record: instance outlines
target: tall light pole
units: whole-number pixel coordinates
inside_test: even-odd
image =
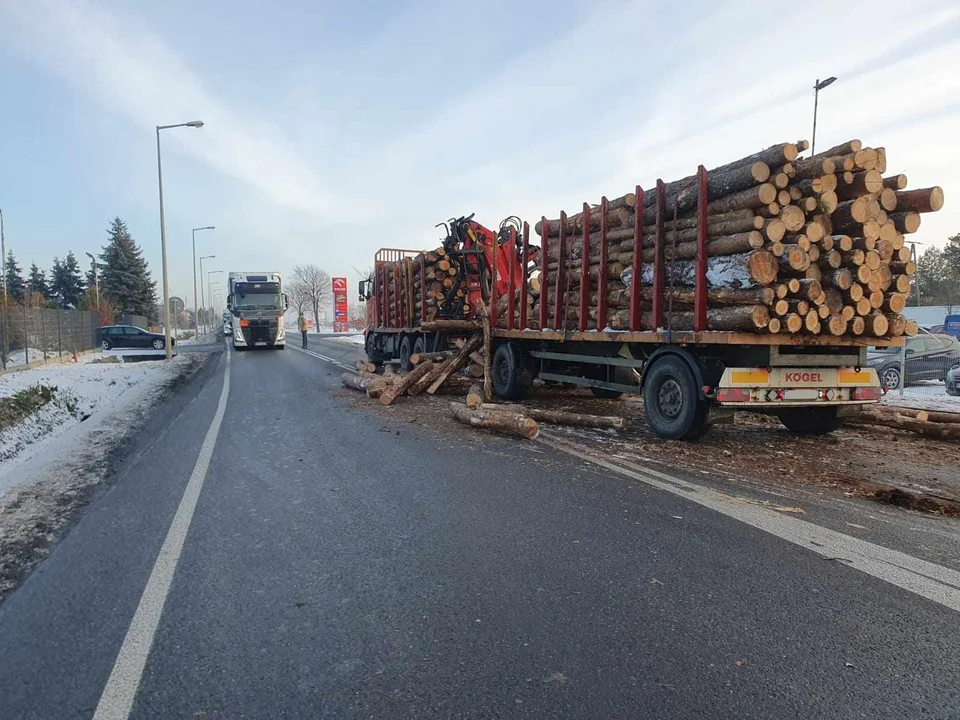
[[[818,101],[818,95],[819,91],[824,89],[835,82],[838,79],[835,77],[830,77],[822,81],[817,79],[814,87],[815,95],[815,100],[813,122],[813,130],[811,144],[811,155],[815,155],[816,128]]]
[[[161,237],[162,277],[166,357],[167,362],[171,360],[172,356],[171,348],[168,275],[163,196],[161,157],[160,130],[184,127],[201,128],[205,124],[201,121],[197,120],[191,122],[168,125],[156,126],[158,173]]]
[[[96,258],[91,252],[84,253],[91,259],[93,270],[95,283],[97,308],[98,312],[100,311],[100,295],[98,271]]]
[[[211,305],[213,305],[213,287],[219,285],[219,282],[210,282],[210,276],[214,274],[221,274],[224,272],[221,270],[214,270],[207,273],[207,279],[209,296],[211,299]]]
[[[197,261],[195,235],[197,231],[208,230],[214,230],[216,226],[204,226],[206,227],[194,228],[192,230],[193,268],[194,304],[195,309],[194,326],[195,337],[199,340],[199,319],[200,307],[197,303]]]
[[[2,280],[4,307],[6,308],[7,302],[7,288],[6,265],[6,253],[5,236],[3,226],[3,217],[2,208],[0,208],[0,257],[2,257]]]
[[[210,255],[206,256],[202,256],[199,258],[200,264],[200,282],[201,302],[201,306],[205,306],[205,300],[203,296],[203,276],[202,263],[204,259],[211,259],[217,257],[214,255]],[[206,321],[205,323],[205,331],[206,329]]]

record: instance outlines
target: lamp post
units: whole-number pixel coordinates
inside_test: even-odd
[[[2,258],[2,280],[4,307],[6,308],[7,302],[7,288],[6,265],[6,253],[5,236],[3,226],[3,217],[2,208],[0,208],[0,258]]]
[[[813,130],[811,144],[811,155],[815,155],[816,128],[818,101],[818,95],[819,91],[824,89],[835,82],[838,79],[835,77],[830,77],[822,81],[817,79],[814,87],[815,95],[815,100],[813,122]]]
[[[170,361],[172,357],[171,347],[169,307],[169,293],[164,211],[162,177],[160,131],[173,128],[184,127],[201,128],[205,124],[201,121],[196,120],[191,122],[168,125],[156,126],[158,174],[161,238],[162,282],[165,336],[166,360]]]
[[[84,253],[91,259],[94,274],[95,286],[97,309],[98,313],[100,310],[100,295],[98,271],[96,258],[91,252]]]
[[[214,286],[220,284],[218,282],[210,283],[210,277],[214,274],[221,274],[224,272],[221,270],[215,270],[211,271],[208,271],[207,275],[208,291],[211,302],[211,307],[213,306],[214,302],[213,298],[214,294],[213,289]]]
[[[194,228],[192,230],[193,268],[194,304],[195,309],[194,328],[195,335],[199,340],[199,321],[200,307],[197,302],[197,261],[195,235],[197,231],[210,230],[214,230],[216,226],[204,226],[206,227]],[[206,333],[206,323],[204,328]]]
[[[201,306],[205,306],[205,300],[203,294],[203,276],[202,263],[204,259],[211,259],[217,257],[214,255],[210,255],[206,256],[202,256],[199,258],[200,266],[200,272],[201,282],[200,286],[201,298]],[[204,322],[206,332],[206,321],[205,324]]]

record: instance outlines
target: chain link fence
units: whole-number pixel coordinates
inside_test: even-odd
[[[11,305],[6,308],[0,308],[0,364],[3,370],[26,364],[70,357],[75,353],[99,348],[100,313],[96,312],[35,308]]]
[[[872,366],[877,370],[881,382],[888,391],[888,402],[934,410],[960,412],[960,341],[951,335],[921,330],[917,336],[907,338],[903,348],[872,349],[869,355]]]

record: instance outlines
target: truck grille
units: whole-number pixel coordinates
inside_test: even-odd
[[[254,344],[260,342],[265,342],[271,344],[275,343],[277,332],[277,320],[250,320],[248,326],[242,328],[244,339],[247,344]]]

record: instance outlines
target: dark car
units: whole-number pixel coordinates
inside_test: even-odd
[[[960,365],[954,367],[947,373],[946,380],[946,392],[951,395],[956,396],[960,396]]]
[[[102,350],[123,349],[146,349],[163,350],[165,346],[165,338],[163,334],[151,333],[139,327],[122,325],[100,327],[101,344]],[[175,339],[171,337],[171,347],[175,346]]]
[[[952,336],[921,331],[919,335],[907,339],[905,350],[905,378],[901,375],[901,348],[878,348],[870,351],[868,355],[868,364],[877,370],[882,385],[889,389],[898,389],[903,381],[907,385],[918,382],[933,380],[947,381],[948,372],[960,362],[960,342]]]

